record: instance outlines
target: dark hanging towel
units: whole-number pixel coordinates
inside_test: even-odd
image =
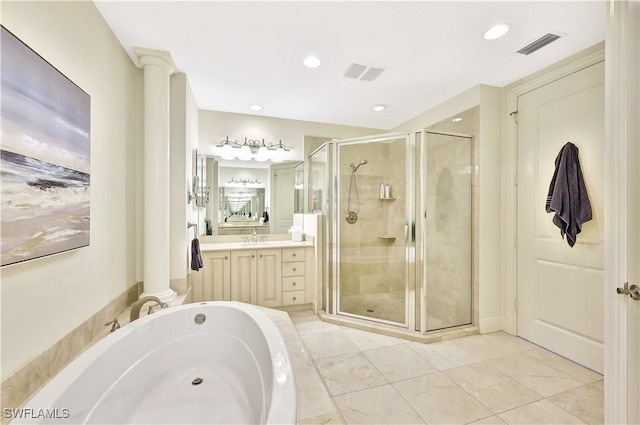
[[[574,246],[577,236],[581,231],[583,223],[592,219],[592,210],[578,158],[579,150],[573,143],[570,142],[563,146],[556,158],[555,163],[556,168],[550,184],[545,208],[547,213],[554,212],[553,223],[560,228],[561,236],[567,235],[566,239],[570,247]]]
[[[191,249],[191,269],[197,271],[203,267],[203,262],[201,254],[199,241],[197,237],[192,240]]]

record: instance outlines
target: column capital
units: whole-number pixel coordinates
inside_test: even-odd
[[[160,66],[169,70],[170,75],[175,71],[176,67],[170,53],[166,51],[145,48],[135,47],[133,49],[138,61],[142,67],[149,64],[154,65]]]

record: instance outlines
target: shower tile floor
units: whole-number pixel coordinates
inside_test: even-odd
[[[390,321],[398,323],[404,323],[405,319],[405,295],[404,291],[397,291],[393,292],[385,292],[365,294],[342,295],[341,300],[340,310],[343,312]]]
[[[430,344],[422,344],[330,324],[321,321],[309,310],[274,319],[287,343],[294,367],[297,387],[299,424],[581,424],[603,424],[603,376],[524,340],[502,332],[473,336]]]

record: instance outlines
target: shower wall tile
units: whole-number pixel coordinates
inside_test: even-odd
[[[472,201],[470,178],[471,168],[471,146],[466,140],[458,143],[451,142],[427,146],[426,197],[427,216],[426,229],[427,238],[426,242],[427,294],[428,328],[433,329],[471,323],[472,319],[472,252],[471,248],[472,232]]]

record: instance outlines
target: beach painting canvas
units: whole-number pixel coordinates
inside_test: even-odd
[[[90,245],[90,96],[81,89],[2,26],[1,31],[1,110],[1,142],[0,184],[1,188],[1,267]]]

